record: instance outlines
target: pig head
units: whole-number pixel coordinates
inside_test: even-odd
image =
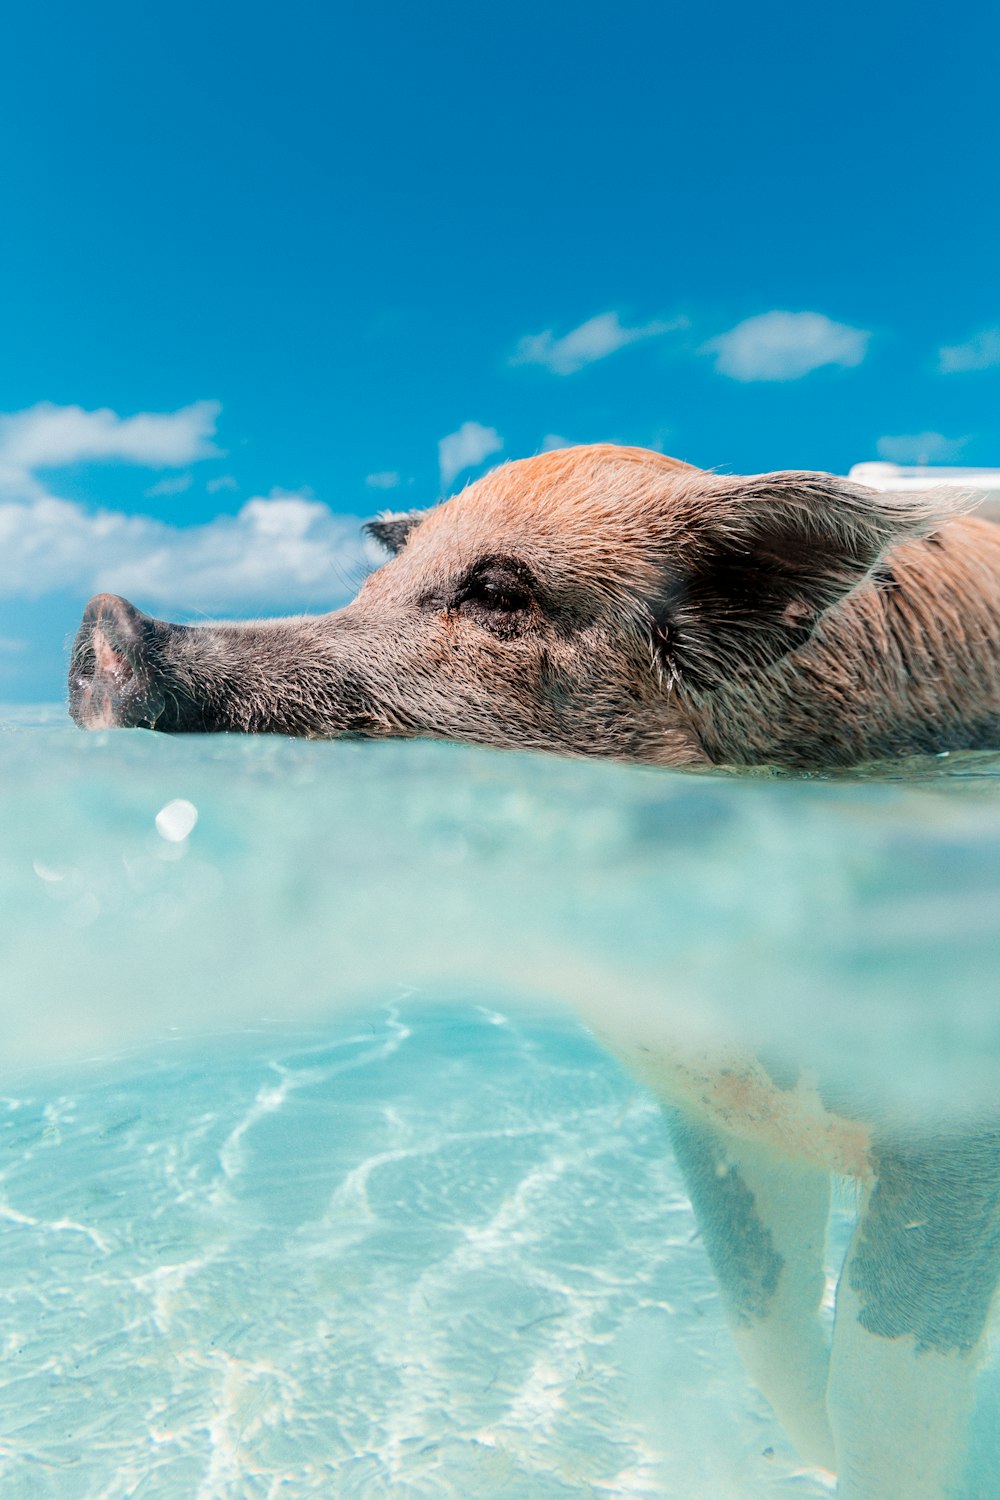
[[[372,521],[368,529],[390,555],[347,607],[323,616],[185,626],[155,620],[116,595],[100,594],[87,606],[70,667],[70,712],[82,727],[139,726],[166,731],[276,732],[301,736],[427,736],[672,765],[745,764],[842,765],[889,754],[1000,745],[1000,527],[951,513],[939,496],[887,496],[818,472],[725,477],[643,450],[601,445],[571,449],[505,465],[431,510]]]

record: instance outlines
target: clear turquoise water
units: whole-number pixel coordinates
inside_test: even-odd
[[[3,1495],[95,1500],[329,1496],[676,1496],[685,1499],[829,1493],[820,1475],[802,1469],[736,1361],[656,1104],[583,1028],[593,1022],[613,1044],[726,1034],[767,1042],[900,1113],[980,1112],[993,1100],[1000,1042],[1000,762],[987,757],[947,758],[840,780],[689,776],[427,744],[308,744],[227,738],[172,740],[132,732],[84,737],[53,715],[15,712],[0,731],[0,1299],[0,1485]],[[1000,1372],[985,1367],[968,1495],[986,1495],[1000,1463]],[[179,798],[198,809],[190,836],[175,843],[156,830],[156,813]],[[831,1233],[831,1268],[846,1236],[853,1194],[844,1185]]]

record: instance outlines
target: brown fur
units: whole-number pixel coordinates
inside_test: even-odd
[[[367,580],[354,603],[330,616],[189,628],[151,620],[112,595],[92,600],[74,652],[70,708],[80,723],[137,723],[163,729],[241,729],[307,734],[433,735],[496,745],[608,756],[676,766],[766,762],[789,766],[846,765],[881,756],[1000,745],[1000,528],[960,515],[938,496],[885,496],[824,474],[790,473],[741,478],[715,475],[645,450],[600,445],[551,453],[503,466],[439,507],[374,523],[370,529],[396,554]]]

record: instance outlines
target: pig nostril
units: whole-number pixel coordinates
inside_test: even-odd
[[[135,675],[133,666],[126,653],[109,640],[103,625],[99,625],[94,628],[90,642],[94,673],[109,674],[121,685],[128,683]]]

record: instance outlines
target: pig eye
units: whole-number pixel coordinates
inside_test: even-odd
[[[485,608],[494,609],[510,612],[529,607],[530,597],[523,589],[505,580],[485,578],[468,587],[462,598],[462,603],[475,603]]]
[[[533,621],[536,610],[531,572],[516,559],[484,559],[468,573],[456,592],[452,607],[472,616],[480,624],[502,638],[509,638],[521,634]]]

